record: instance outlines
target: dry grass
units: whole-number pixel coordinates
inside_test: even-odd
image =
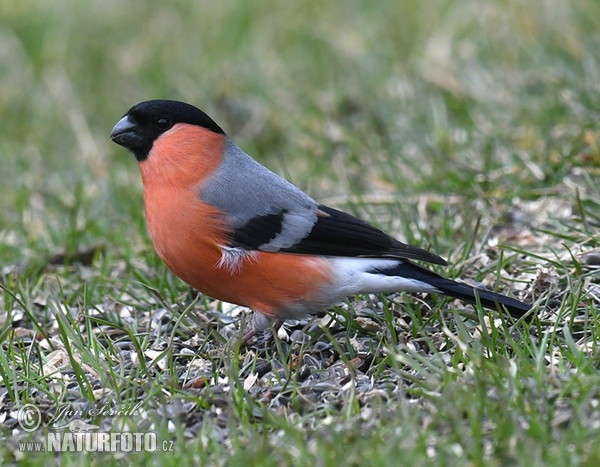
[[[593,465],[600,457],[596,441],[600,416],[598,358],[600,167],[598,28],[599,8],[595,1],[421,2],[319,2],[304,0],[285,5],[264,0],[248,3],[133,2],[127,12],[116,0],[92,4],[65,2],[4,3],[0,8],[0,88],[2,171],[0,175],[0,253],[2,260],[0,307],[0,458],[3,463],[81,463],[81,453],[23,453],[18,442],[41,440],[65,408],[81,411],[83,420],[109,431],[156,431],[160,440],[174,441],[175,453],[127,455],[129,462],[267,465],[391,464],[472,464]],[[200,297],[166,271],[154,253],[144,225],[140,184],[134,162],[107,141],[111,126],[136,101],[158,97],[186,100],[203,107],[250,153],[321,200],[353,212],[412,243],[434,249],[452,262],[446,273],[536,302],[537,320],[519,323],[463,304],[426,296],[356,297],[314,321],[288,323],[281,336],[262,339],[243,350],[226,344],[239,330],[243,310]],[[17,425],[17,409],[27,402],[42,408],[42,428],[29,436]],[[89,463],[122,461],[122,454],[89,454],[82,459]],[[98,413],[104,407],[127,414]]]

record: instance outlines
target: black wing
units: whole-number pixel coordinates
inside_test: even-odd
[[[436,264],[447,265],[446,261],[440,257],[422,249],[405,244],[393,238],[382,231],[349,214],[323,205],[319,204],[316,219],[307,235],[297,239],[291,246],[274,249],[271,246],[277,243],[277,237],[290,229],[286,229],[286,222],[293,222],[293,216],[288,216],[288,210],[282,210],[276,213],[254,217],[232,233],[230,246],[267,251],[276,251],[300,254],[317,255],[359,257],[383,257],[419,260]]]

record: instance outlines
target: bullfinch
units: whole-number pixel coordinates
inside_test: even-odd
[[[517,319],[530,311],[530,306],[518,300],[480,288],[475,288],[443,277],[413,262],[414,260],[447,266],[446,261],[435,254],[399,241],[375,227],[345,212],[320,204],[297,187],[258,163],[235,144],[207,114],[192,105],[171,100],[151,100],[134,105],[115,125],[110,136],[111,140],[129,150],[137,159],[142,178],[146,219],[150,234],[159,255],[169,269],[195,289],[216,299],[248,307],[254,311],[253,330],[264,330],[272,321],[281,322],[320,312],[350,296],[367,293],[420,292],[450,296],[491,309],[504,309]]]

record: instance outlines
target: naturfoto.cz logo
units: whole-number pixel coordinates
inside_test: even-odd
[[[23,442],[19,443],[19,449],[24,452],[39,452],[43,451],[58,452],[151,452],[174,451],[173,440],[158,441],[156,433],[152,432],[98,432],[100,426],[88,423],[80,419],[73,419],[69,423],[54,427],[45,436],[45,442],[39,441]],[[26,432],[32,432],[38,429],[41,423],[41,414],[39,408],[33,404],[27,404],[20,408],[17,414],[17,419],[20,427]]]
[[[158,443],[156,433],[151,432],[141,433],[124,432],[120,433],[92,432],[48,432],[45,442],[19,442],[19,450],[27,452],[39,452],[43,451],[56,452],[158,452],[165,451],[172,452],[174,448],[174,441],[168,440]]]
[[[99,452],[103,451],[112,452],[142,452],[173,451],[172,441],[165,441],[159,446],[156,433],[151,432],[145,433],[140,433],[124,432],[120,433],[90,432],[69,432],[53,433],[49,432],[47,435],[46,450],[60,452]]]

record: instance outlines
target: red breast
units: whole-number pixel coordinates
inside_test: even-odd
[[[329,264],[324,258],[302,255],[256,252],[248,256],[234,269],[220,265],[223,245],[227,245],[230,231],[226,215],[200,199],[201,188],[204,180],[217,169],[222,159],[224,136],[195,125],[178,124],[155,141],[149,157],[139,163],[143,181],[145,210],[149,230],[159,256],[175,274],[196,289],[217,299],[250,307],[270,317],[276,317],[276,313],[293,313],[295,307],[302,308],[315,299],[328,284],[331,276]]]

